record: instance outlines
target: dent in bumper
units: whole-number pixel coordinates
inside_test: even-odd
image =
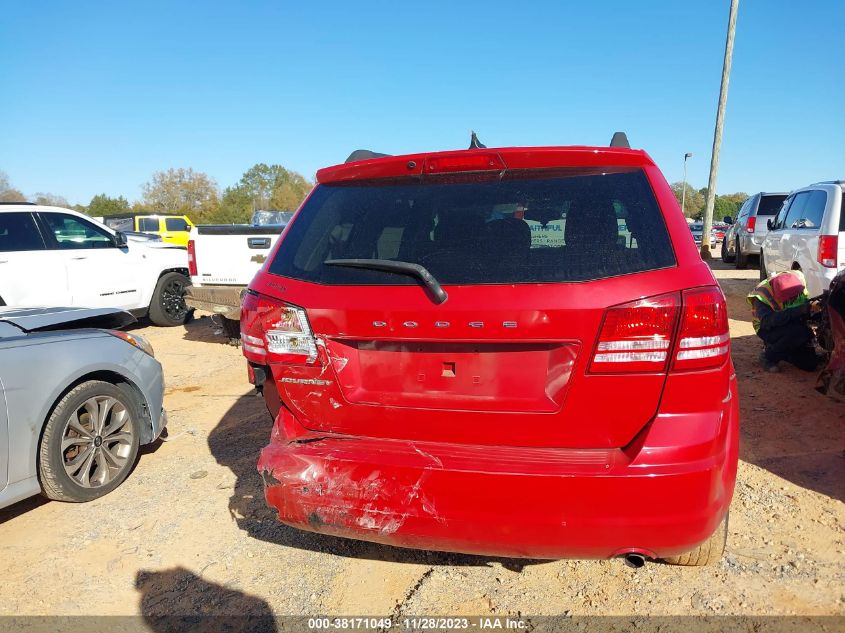
[[[717,430],[718,440],[676,450],[664,445],[668,427],[687,424],[676,416],[652,425],[655,447],[643,446],[630,456],[625,450],[573,450],[462,446],[348,437],[320,437],[288,442],[274,431],[273,440],[262,452],[257,466],[265,483],[265,496],[283,523],[301,529],[403,547],[498,556],[537,558],[608,558],[634,549],[659,558],[684,553],[707,539],[727,512],[732,497],[736,468],[736,397],[727,401],[728,416],[714,411],[710,423],[699,417],[688,422],[690,428],[708,425]]]
[[[416,454],[423,459],[407,467],[390,468],[388,464],[377,465],[357,462],[344,454],[343,448],[324,445],[315,451],[310,443],[273,443],[262,451],[258,466],[265,486],[265,493],[268,503],[279,511],[280,520],[293,526],[339,535],[352,536],[357,532],[370,541],[393,542],[388,537],[395,534],[411,517],[442,521],[432,500],[426,497],[423,487],[433,468],[440,468],[437,458],[420,451]]]

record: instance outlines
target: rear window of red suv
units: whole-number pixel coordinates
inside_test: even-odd
[[[321,284],[354,285],[408,285],[418,283],[407,275],[324,264],[331,259],[378,259],[408,262],[424,266],[441,284],[499,284],[586,281],[670,267],[676,263],[665,221],[644,172],[636,167],[581,170],[551,171],[507,171],[503,176],[469,175],[397,181],[366,181],[319,185],[298,213],[268,270],[273,274]]]

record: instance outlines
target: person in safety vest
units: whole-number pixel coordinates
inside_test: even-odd
[[[811,312],[818,310],[818,303],[810,301],[806,288],[805,278],[801,271],[788,271],[778,273],[759,283],[747,298],[752,308],[753,326],[757,334],[763,341],[765,346],[760,358],[761,363],[766,371],[779,372],[778,362],[787,361],[806,371],[814,371],[819,365],[820,359],[815,350],[813,332],[807,323],[807,318]]]

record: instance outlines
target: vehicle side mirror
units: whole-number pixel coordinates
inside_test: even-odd
[[[772,230],[773,226],[773,223],[771,218],[769,219],[767,219],[767,228],[768,230]]]
[[[733,224],[733,220],[730,216],[726,216],[723,218],[723,222],[728,225],[729,225]]]
[[[127,238],[125,234],[119,231],[114,234],[113,241],[115,247],[122,248],[127,246]]]

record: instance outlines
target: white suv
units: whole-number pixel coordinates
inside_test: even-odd
[[[792,192],[786,199],[775,217],[767,222],[768,231],[761,250],[760,278],[765,279],[768,274],[799,268],[806,277],[809,295],[818,296],[830,286],[831,281],[838,271],[845,267],[845,213],[843,209],[843,191],[845,180],[818,183]]]
[[[138,316],[148,315],[156,325],[169,326],[184,323],[188,313],[184,300],[185,288],[190,284],[186,249],[158,242],[127,241],[125,236],[82,214],[68,209],[19,203],[0,205],[0,305],[25,307],[54,306],[115,307],[129,310]]]

